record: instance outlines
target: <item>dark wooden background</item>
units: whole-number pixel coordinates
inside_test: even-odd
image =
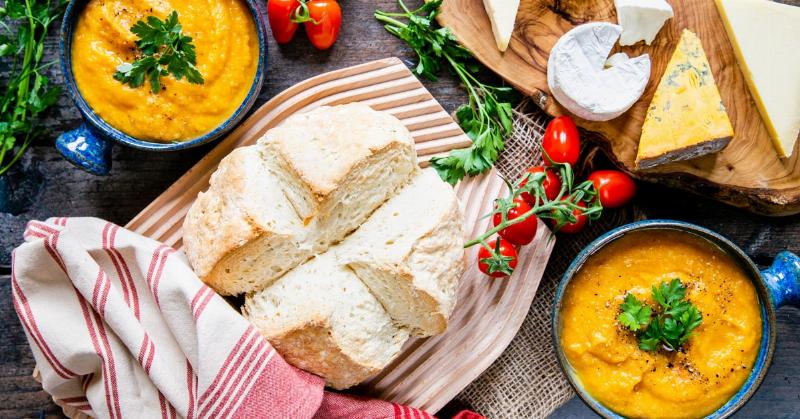
[[[24,157],[14,170],[0,179],[0,307],[0,417],[16,418],[21,417],[60,416],[60,411],[30,376],[34,363],[22,329],[11,304],[8,268],[11,249],[21,242],[25,223],[30,219],[45,219],[52,216],[89,216],[100,217],[123,225],[201,158],[213,145],[176,153],[151,153],[120,147],[114,149],[114,166],[110,177],[95,177],[76,169],[61,158],[52,145],[55,135],[80,123],[79,114],[68,97],[64,96],[43,122],[49,132]],[[259,97],[259,105],[297,82],[320,73],[385,57],[396,56],[413,65],[414,55],[403,43],[387,34],[371,15],[376,8],[395,10],[394,0],[342,0],[343,26],[339,41],[330,51],[320,52],[310,47],[302,31],[290,45],[278,47],[270,38],[269,65],[267,80]],[[759,264],[766,265],[777,252],[786,249],[800,253],[800,216],[774,219],[753,215],[697,196],[652,185],[640,184],[640,192],[634,203],[636,212],[650,218],[669,218],[692,222],[711,228],[733,239]],[[737,417],[782,418],[800,417],[800,323],[797,309],[786,308],[779,311],[779,337],[773,365],[761,389]],[[437,82],[424,82],[432,94],[450,111],[465,101],[465,94],[452,77],[446,76]],[[576,398],[554,414],[555,418],[593,417],[592,413]],[[574,256],[566,237],[561,239],[552,257],[567,261]],[[57,60],[55,43],[52,37],[48,44],[48,57]],[[61,83],[61,76],[54,66],[47,75],[56,83]],[[1,64],[0,75],[8,70]]]

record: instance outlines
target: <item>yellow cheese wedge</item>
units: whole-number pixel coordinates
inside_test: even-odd
[[[783,158],[791,155],[800,136],[800,7],[782,4],[767,0],[715,0],[734,50],[740,67],[763,120],[769,131],[778,152]]]
[[[483,0],[484,6],[489,17],[492,28],[499,51],[504,52],[507,50],[514,28],[517,12],[519,8],[520,0]]]
[[[733,129],[723,104],[700,40],[694,33],[685,29],[661,79],[651,103],[643,127],[636,160],[638,169],[646,169],[670,162],[690,159],[722,150],[730,141],[733,136]]]

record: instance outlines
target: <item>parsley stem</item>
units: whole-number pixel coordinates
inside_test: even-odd
[[[30,34],[26,41],[25,50],[23,60],[22,68],[29,68],[31,59],[33,58],[35,33],[35,23],[32,16],[30,0],[25,1],[29,26],[30,28]],[[30,73],[23,73],[23,77],[21,80],[17,90],[19,98],[19,102],[23,103],[28,100],[30,77]],[[27,113],[27,107],[22,107],[22,114],[15,118],[17,120],[23,119],[24,120]]]

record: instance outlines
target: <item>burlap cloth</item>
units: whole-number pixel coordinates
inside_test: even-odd
[[[476,411],[490,418],[544,418],[573,397],[574,393],[560,369],[552,344],[551,327],[551,314],[556,287],[562,274],[580,250],[603,232],[641,217],[632,208],[612,211],[606,211],[601,219],[591,224],[580,234],[573,236],[562,235],[558,238],[542,280],[528,315],[516,336],[498,360],[457,397]],[[497,165],[500,172],[508,178],[517,179],[527,167],[541,163],[540,144],[547,122],[551,119],[544,112],[525,101],[515,110],[514,133],[506,143],[506,149]],[[582,160],[575,171],[588,172],[594,163],[599,150],[587,141],[583,141]]]

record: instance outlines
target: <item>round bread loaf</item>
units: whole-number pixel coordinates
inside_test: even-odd
[[[184,241],[187,257],[200,278],[222,295],[247,294],[242,311],[289,363],[325,378],[328,384],[340,390],[355,385],[381,370],[397,356],[409,335],[427,336],[444,332],[455,304],[458,282],[464,270],[463,217],[455,191],[432,170],[419,170],[411,134],[397,118],[359,104],[321,108],[291,117],[268,133],[254,146],[238,148],[223,160],[211,179],[209,190],[199,195],[184,221]]]

